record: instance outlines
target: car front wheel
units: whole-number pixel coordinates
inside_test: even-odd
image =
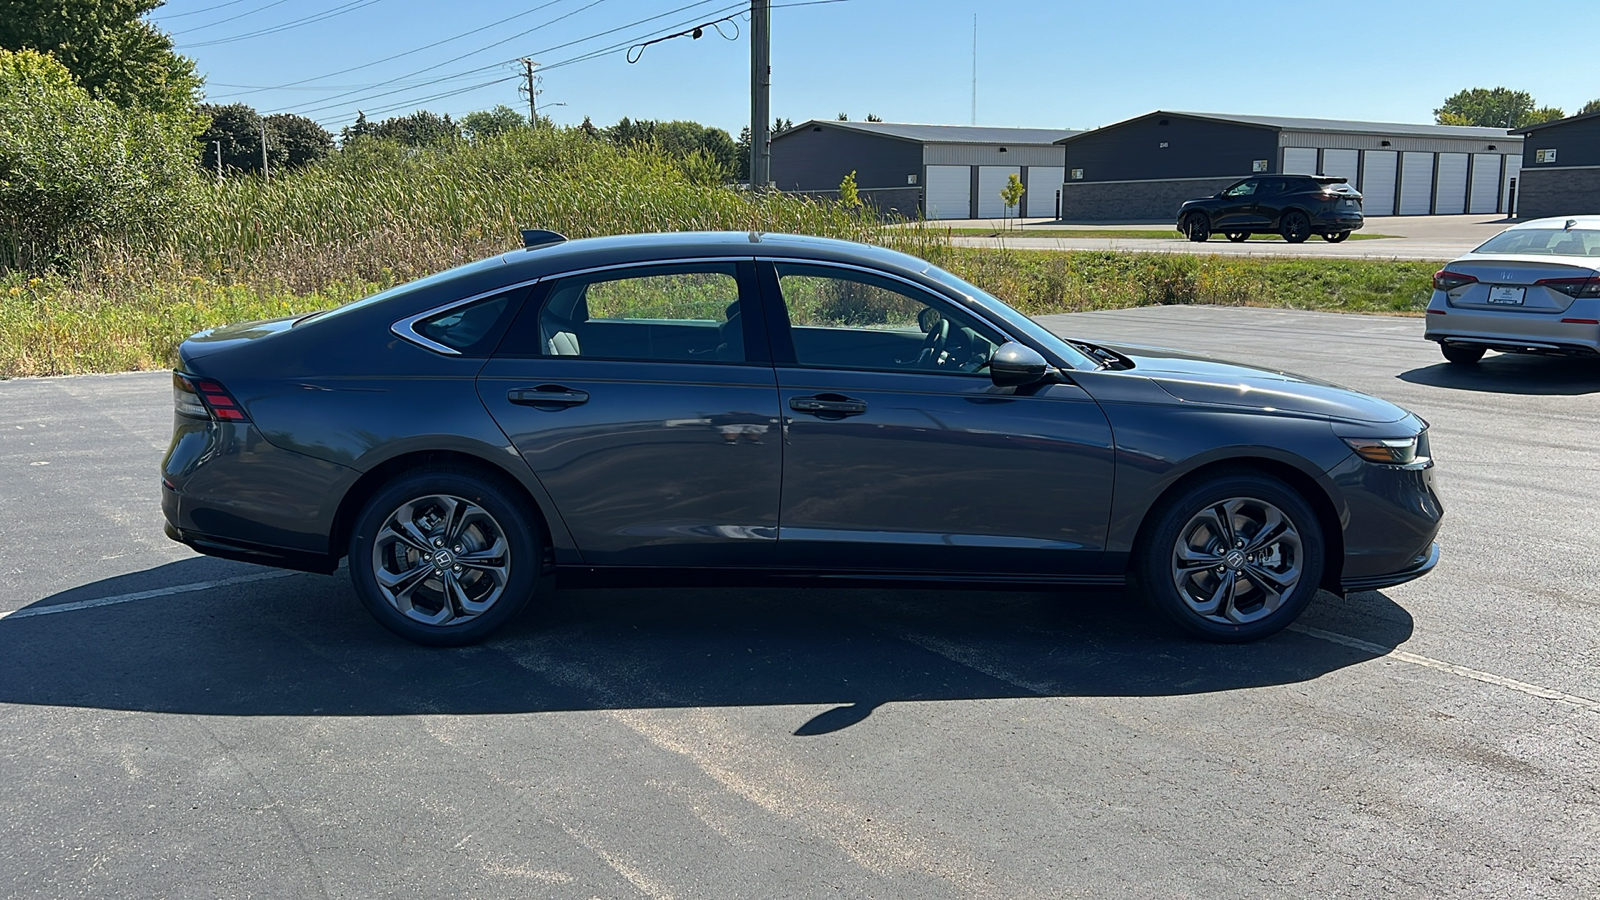
[[[1284,214],[1281,222],[1280,233],[1284,240],[1290,243],[1301,243],[1307,240],[1311,234],[1310,220],[1305,213],[1297,210],[1293,210]]]
[[[538,526],[510,485],[468,469],[441,466],[409,473],[387,484],[369,499],[355,522],[349,546],[349,568],[358,598],[384,627],[413,642],[435,646],[457,646],[478,642],[514,618],[527,605],[540,581],[541,556]]]
[[[1204,242],[1210,239],[1211,229],[1209,221],[1204,214],[1192,214],[1185,219],[1183,232],[1188,239],[1193,242]]]
[[[1485,354],[1486,348],[1479,346],[1474,346],[1446,343],[1441,343],[1441,352],[1448,362],[1455,364],[1469,365],[1477,363]]]
[[[1274,634],[1295,620],[1319,588],[1325,554],[1321,525],[1305,499],[1285,484],[1275,479],[1241,472],[1222,475],[1196,484],[1163,502],[1152,514],[1154,523],[1137,548],[1131,576],[1141,595],[1180,628],[1197,637],[1216,642],[1246,642]]]

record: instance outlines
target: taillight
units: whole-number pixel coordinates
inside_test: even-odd
[[[209,379],[197,378],[174,372],[173,389],[175,410],[178,414],[199,418],[209,418],[214,420],[241,422],[249,420],[237,402],[219,382]]]
[[[1433,275],[1433,285],[1437,291],[1449,292],[1469,284],[1477,283],[1478,279],[1471,275],[1451,272],[1447,270],[1440,270]]]
[[[1558,291],[1574,298],[1595,298],[1600,297],[1600,278],[1591,277],[1589,278],[1567,278],[1545,279],[1534,282],[1538,286],[1542,286]]]

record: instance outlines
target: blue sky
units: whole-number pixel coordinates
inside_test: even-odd
[[[1600,95],[1600,78],[1587,60],[1600,28],[1600,2],[1557,0],[1525,5],[1480,0],[1254,4],[1021,0],[999,3],[964,0],[846,0],[798,6],[806,0],[775,0],[773,17],[772,113],[795,120],[874,113],[889,121],[966,124],[971,120],[973,14],[977,14],[978,124],[1076,128],[1099,126],[1157,109],[1425,122],[1445,97],[1465,87],[1506,85],[1570,112]],[[527,0],[512,4],[465,0],[171,0],[151,15],[207,78],[208,100],[309,115],[336,133],[362,109],[375,119],[423,108],[456,115],[502,103],[524,109],[511,60],[527,55],[548,66],[539,100],[558,124],[611,124],[620,118],[689,119],[739,132],[749,116],[749,31],[741,16],[702,36],[653,44],[631,65],[621,50],[572,63],[588,53],[721,17],[742,6],[735,0]],[[320,15],[320,20],[275,31],[278,27]]]

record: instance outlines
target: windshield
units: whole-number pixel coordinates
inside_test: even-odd
[[[1477,248],[1473,253],[1485,253],[1600,257],[1600,230],[1580,229],[1510,229],[1492,238]]]
[[[998,299],[937,266],[930,265],[923,273],[942,285],[976,301],[998,318],[1015,333],[1028,337],[1070,364],[1073,368],[1098,369],[1099,364],[1030,318],[1017,311]]]

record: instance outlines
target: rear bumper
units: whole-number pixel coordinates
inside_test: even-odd
[[[1437,342],[1469,346],[1479,346],[1504,352],[1581,356],[1600,356],[1600,325],[1561,320],[1571,318],[1595,318],[1597,310],[1587,306],[1591,301],[1579,301],[1561,312],[1506,311],[1447,305],[1436,291],[1426,314],[1424,337]]]
[[[1360,230],[1364,227],[1364,217],[1360,214],[1339,214],[1319,216],[1313,220],[1313,229],[1318,232],[1329,231],[1336,231],[1340,232]]]
[[[168,522],[164,530],[168,537],[205,555],[268,566],[321,574],[330,574],[338,567],[338,559],[330,555],[299,550],[248,543],[215,537],[181,529]]]

